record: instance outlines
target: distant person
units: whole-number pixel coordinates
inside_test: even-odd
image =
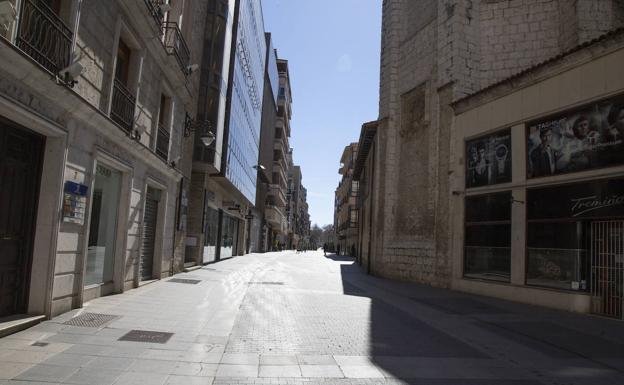
[[[324,256],[328,255],[326,254],[327,252],[327,243],[324,243],[322,249],[323,247]]]

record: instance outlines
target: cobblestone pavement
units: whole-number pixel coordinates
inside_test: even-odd
[[[384,280],[365,275],[351,259],[333,256],[323,257],[321,252],[249,254],[224,261],[173,278],[190,280],[185,282],[162,280],[122,294],[97,299],[76,310],[19,333],[0,339],[0,384],[87,384],[91,385],[158,384],[281,384],[304,385],[414,384],[423,385],[596,385],[624,384],[624,323],[596,317],[571,314],[444,290]],[[132,330],[142,330],[132,335],[142,341],[130,341],[126,334]]]

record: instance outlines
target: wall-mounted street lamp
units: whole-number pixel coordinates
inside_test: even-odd
[[[193,120],[187,113],[185,120],[184,133],[184,137],[190,137],[193,132],[197,131],[201,132],[199,138],[204,146],[207,147],[211,145],[214,141],[216,139],[216,135],[211,131],[212,125],[209,120]]]
[[[251,167],[257,170],[264,170],[262,171],[266,170],[266,167],[260,164],[257,165],[255,165]]]

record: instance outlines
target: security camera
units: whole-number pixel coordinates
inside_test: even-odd
[[[199,65],[197,64],[191,64],[186,67],[186,72],[189,76],[191,74],[199,69]]]

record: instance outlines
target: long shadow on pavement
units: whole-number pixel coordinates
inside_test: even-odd
[[[356,263],[344,264],[340,267],[344,295],[370,298],[369,356],[375,365],[394,377],[405,379],[410,384],[457,385],[533,385],[545,383],[541,381],[551,374],[558,380],[572,380],[568,384],[624,384],[624,325],[618,322],[545,309],[447,290],[400,282],[395,282],[367,276]],[[452,334],[461,335],[463,340],[472,340],[469,344],[445,332],[435,322],[449,325],[454,321],[463,322],[497,341],[512,341],[518,351],[511,352],[508,358],[519,352],[527,353],[533,351],[552,360],[548,364],[531,366],[531,356],[523,364],[507,359],[499,360],[499,352],[489,352],[487,343],[480,343],[479,336],[468,338],[456,329]],[[398,295],[399,305],[382,297],[383,290],[370,289],[370,284]],[[330,259],[341,262],[354,261],[354,258],[328,255]],[[423,309],[423,315],[402,310],[411,303],[414,309]],[[580,362],[579,367],[570,367],[570,362]],[[613,339],[601,338],[608,333],[612,335]],[[591,325],[592,334],[583,332]],[[555,363],[565,361],[559,368]]]

